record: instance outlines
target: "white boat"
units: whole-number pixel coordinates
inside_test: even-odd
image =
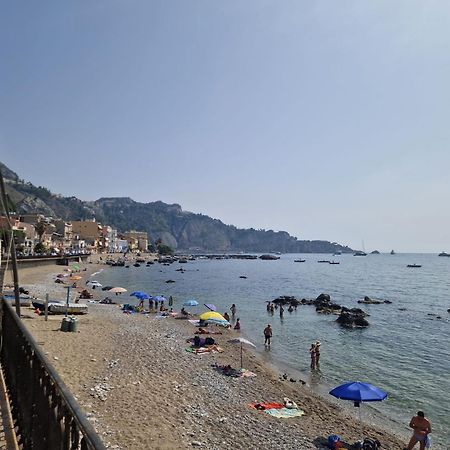
[[[19,297],[19,301],[21,306],[31,306],[31,297],[28,295],[20,295]],[[5,300],[11,301],[13,306],[15,306],[16,302],[14,293],[10,294],[5,294],[2,296],[6,299]]]
[[[77,303],[69,302],[67,306],[67,302],[56,300],[49,300],[48,306],[48,310],[50,314],[66,314],[66,312],[71,315],[76,314],[88,314],[88,305],[86,304]],[[32,303],[34,307],[42,311],[45,309],[45,300],[39,299],[33,299]]]

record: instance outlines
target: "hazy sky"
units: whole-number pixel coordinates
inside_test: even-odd
[[[27,180],[61,194],[92,200],[106,196],[128,196],[140,202],[161,201],[181,204],[184,209],[203,213],[238,226],[284,230],[302,239],[327,239],[360,248],[364,240],[366,250],[450,252],[450,1],[243,0],[110,0],[44,1],[2,1],[0,8],[0,160]]]

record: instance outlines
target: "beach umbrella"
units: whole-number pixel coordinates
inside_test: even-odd
[[[338,386],[331,390],[329,394],[339,399],[353,401],[355,407],[360,407],[361,402],[372,402],[385,400],[388,396],[388,394],[377,387],[367,383],[356,381],[351,381]],[[361,418],[361,409],[359,409],[359,416],[361,427],[361,435],[363,435],[363,426]]]
[[[86,283],[88,286],[95,287],[102,287],[102,284],[97,281],[89,281]]]
[[[215,305],[213,304],[211,304],[207,303],[209,304],[204,304],[205,307],[212,311],[217,311],[217,309]]]
[[[167,300],[166,299],[165,297],[160,295],[161,296],[155,296],[154,299],[155,300],[159,302],[163,302]]]
[[[243,344],[253,346],[251,347],[256,347],[253,343],[244,338],[240,337],[236,337],[238,338],[234,338],[227,341],[230,343],[235,344],[240,344],[240,356],[241,370],[243,367],[243,349],[242,351]]]
[[[135,291],[131,293],[130,296],[133,296],[138,297],[144,295],[149,295],[142,291]]]
[[[213,311],[208,311],[203,313],[199,316],[200,321],[201,320],[205,320],[204,321],[212,319],[221,320],[226,320],[220,313]]]
[[[202,313],[199,317],[200,321],[203,321],[210,324],[214,324],[223,326],[227,327],[231,325],[230,324],[220,313],[213,311],[207,311],[209,312]]]
[[[188,300],[183,303],[183,306],[198,306],[199,302],[193,299],[192,300]]]
[[[144,292],[142,293],[141,293],[135,296],[140,300],[147,300],[153,298],[153,297]]]
[[[112,292],[117,294],[127,292],[127,289],[126,289],[122,287],[113,287],[111,290],[110,288],[108,292]]]

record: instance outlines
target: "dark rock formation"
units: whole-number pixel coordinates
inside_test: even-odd
[[[300,304],[301,302],[293,296],[279,296],[279,297],[273,300],[272,303],[277,304],[285,305],[290,304],[288,305],[296,306]]]
[[[345,307],[342,307],[342,310],[339,316],[336,320],[342,327],[349,328],[365,327],[369,326],[369,322],[365,319],[366,313],[359,308],[355,308],[349,309]]]

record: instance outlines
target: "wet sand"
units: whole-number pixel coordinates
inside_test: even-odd
[[[199,355],[187,352],[187,338],[194,336],[195,327],[187,321],[173,318],[156,318],[155,314],[124,314],[117,305],[89,304],[89,314],[79,317],[78,333],[59,332],[62,316],[50,316],[47,322],[30,308],[23,308],[24,321],[49,359],[73,393],[108,447],[119,449],[182,449],[196,447],[211,449],[235,448],[294,449],[310,449],[325,448],[324,443],[330,434],[339,434],[345,442],[353,443],[361,437],[357,414],[340,408],[315,394],[309,387],[298,382],[281,381],[277,371],[251,350],[244,348],[243,366],[258,375],[251,378],[231,378],[212,369],[211,364],[228,364],[238,368],[240,364],[240,348],[226,342],[239,332],[216,328],[224,334],[213,336],[225,352]],[[62,270],[58,265],[20,270],[20,285],[30,290],[30,294],[42,297],[48,292],[51,298],[64,298],[66,289],[54,283],[55,275]],[[274,418],[264,412],[249,408],[251,402],[283,402],[283,397],[289,397],[305,412],[305,416],[286,419]],[[379,439],[384,449],[402,449],[406,441],[371,424],[364,424],[364,436]],[[77,283],[83,289],[88,275],[108,266],[94,263],[80,265],[88,270],[76,273],[84,278]],[[105,297],[105,293],[98,289],[91,291],[97,299]]]

